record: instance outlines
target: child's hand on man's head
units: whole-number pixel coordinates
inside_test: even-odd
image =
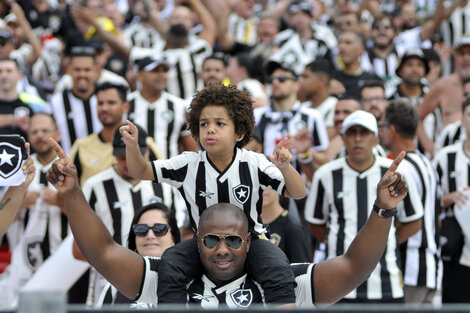
[[[121,126],[119,130],[122,136],[123,136],[124,142],[127,146],[138,146],[138,130],[136,126],[131,122],[127,119],[127,125]]]
[[[293,158],[292,153],[285,147],[288,143],[289,139],[285,136],[276,146],[273,152],[270,157],[270,159],[277,167],[281,169],[285,168],[289,166]]]

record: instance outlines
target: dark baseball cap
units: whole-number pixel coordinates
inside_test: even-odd
[[[271,76],[274,71],[279,68],[284,70],[290,72],[297,78],[298,76],[294,69],[290,66],[282,62],[276,60],[270,59],[272,60],[267,60],[264,65],[265,73],[269,76]]]
[[[408,59],[416,58],[421,60],[424,64],[425,70],[425,75],[429,73],[429,68],[428,61],[423,52],[421,49],[410,49],[405,52],[402,57],[399,65],[396,69],[396,73],[398,77],[400,69],[403,65]]]
[[[158,66],[162,65],[164,66],[166,71],[168,71],[170,67],[170,66],[168,62],[162,59],[158,59],[153,57],[146,57],[142,59],[141,59],[136,62],[137,64],[138,71],[150,71],[154,70]]]
[[[126,154],[126,146],[124,142],[124,139],[119,130],[121,126],[124,126],[128,124],[121,124],[117,129],[114,134],[112,142],[113,148],[113,155],[116,156],[121,156]],[[146,139],[148,136],[147,132],[141,127],[139,125],[135,124],[138,130],[138,144],[140,148],[141,153],[143,154],[145,153],[148,146],[147,143]]]

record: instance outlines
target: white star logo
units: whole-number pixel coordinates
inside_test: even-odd
[[[239,303],[243,303],[244,301],[248,301],[248,296],[249,295],[245,294],[242,293],[238,298],[237,296],[237,301],[238,299]]]
[[[12,154],[8,154],[4,148],[2,154],[0,154],[0,166],[6,163],[7,163],[12,166],[13,166],[13,162],[12,164],[11,159],[16,155]]]
[[[240,189],[238,193],[238,196],[241,198],[239,199],[244,198],[246,197],[246,190]]]

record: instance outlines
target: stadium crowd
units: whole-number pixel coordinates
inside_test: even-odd
[[[470,252],[470,2],[460,0],[0,0],[0,283],[0,308],[16,307],[21,290],[47,262],[66,262],[55,252],[73,234],[73,258],[91,263],[90,269],[67,282],[68,302],[94,306],[123,302],[138,308],[154,307],[159,303],[198,303],[203,307],[245,308],[254,303],[303,307],[332,303],[393,303],[416,304],[469,303]],[[50,281],[66,279],[50,271]]]

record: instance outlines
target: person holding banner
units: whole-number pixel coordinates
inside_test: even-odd
[[[27,190],[35,175],[35,166],[31,157],[28,157],[27,159],[21,167],[26,177],[23,182],[16,186],[10,186],[4,195],[0,202],[0,238],[4,235],[14,218]],[[12,154],[8,154],[6,150],[1,148],[4,143],[2,138],[0,141],[0,164],[12,162],[12,158],[8,157]],[[29,143],[25,143],[24,146],[29,156]],[[0,185],[6,185],[5,180],[0,180]],[[17,161],[21,161],[20,157]]]

